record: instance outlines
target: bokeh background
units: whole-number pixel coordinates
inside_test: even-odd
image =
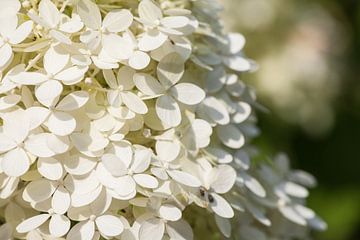
[[[360,0],[223,0],[225,7],[224,15],[225,25],[228,30],[242,32],[246,37],[248,42],[244,52],[259,63],[260,67],[256,73],[243,75],[243,80],[254,86],[257,90],[260,103],[269,109],[269,112],[259,112],[259,126],[264,130],[256,142],[263,149],[265,154],[274,155],[281,150],[288,154],[293,162],[293,167],[304,169],[315,175],[319,183],[317,188],[312,190],[308,204],[314,209],[327,221],[329,228],[326,232],[315,234],[315,240],[360,240]]]

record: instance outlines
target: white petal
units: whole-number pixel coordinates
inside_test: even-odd
[[[66,44],[67,45],[71,45],[72,43],[72,42],[69,37],[62,33],[62,32],[52,29],[49,33],[52,38],[60,43]]]
[[[55,237],[60,237],[65,235],[70,229],[71,222],[70,221],[66,216],[56,214],[52,216],[49,222],[49,230],[52,236]]]
[[[200,103],[205,97],[205,93],[202,89],[195,85],[190,83],[179,83],[174,86],[170,89],[172,96],[179,101],[185,104],[190,105],[195,105]]]
[[[61,81],[64,85],[73,85],[80,82],[84,77],[84,75],[87,71],[88,70],[88,66],[72,66],[74,67],[67,68],[63,70],[59,73],[55,75],[55,77],[56,79]]]
[[[71,145],[69,138],[66,136],[59,136],[52,134],[50,134],[47,139],[47,145],[50,150],[56,154],[61,154],[66,152],[70,149]]]
[[[149,30],[143,34],[139,40],[138,46],[140,50],[146,52],[154,50],[160,47],[165,43],[168,38],[165,34],[156,29],[151,29],[153,30]]]
[[[4,45],[0,47],[0,69],[3,68],[5,68],[10,62],[13,57],[13,52],[11,46],[8,44],[4,44]]]
[[[119,235],[123,232],[124,227],[121,220],[118,218],[114,216],[110,215],[102,215],[104,216],[97,217],[95,221],[98,229],[102,235],[112,237]]]
[[[192,53],[192,45],[190,41],[184,37],[178,36],[170,36],[170,37],[172,41],[169,40],[164,43],[161,47],[152,51],[151,52],[151,56],[154,60],[159,61],[165,56],[170,53],[172,52],[176,52],[181,55],[184,60],[188,60],[190,57]]]
[[[168,16],[170,17],[165,17],[161,19],[161,24],[167,28],[181,28],[186,26],[189,22],[189,18],[182,16]]]
[[[225,218],[231,218],[234,216],[234,212],[232,208],[228,202],[222,197],[219,195],[215,193],[211,193],[212,196],[214,201],[211,203],[210,204],[210,208],[219,216]]]
[[[14,141],[10,139],[9,138],[9,137],[1,133],[0,134],[0,152],[6,152],[16,147],[17,145],[18,144]]]
[[[232,188],[235,183],[237,174],[236,173],[236,172],[231,166],[227,165],[221,165],[216,168],[215,169],[216,179],[211,185],[215,192],[220,193],[218,194],[223,194],[227,192]]]
[[[73,155],[75,156],[67,157],[64,162],[64,167],[69,174],[74,175],[83,175],[88,173],[93,169],[94,169],[97,163],[96,159],[88,157],[84,155]]]
[[[149,64],[151,59],[150,58],[148,54],[142,51],[135,51],[129,59],[129,64],[133,69],[140,70],[146,68]]]
[[[230,238],[231,234],[231,224],[229,220],[229,219],[224,218],[220,217],[217,215],[215,215],[215,218],[216,224],[221,232],[225,237]]]
[[[166,124],[162,121],[160,119],[157,114],[155,107],[155,106],[153,107],[149,107],[149,111],[148,112],[144,117],[144,121],[146,125],[155,130],[162,131],[171,127],[167,124]]]
[[[106,211],[108,211],[112,202],[112,197],[108,191],[104,188],[103,187],[102,191],[98,197],[95,201],[91,203],[90,207],[92,214],[96,215],[97,216],[103,215]],[[128,204],[123,203],[126,205]]]
[[[56,107],[57,110],[64,111],[71,111],[76,110],[82,107],[86,104],[89,99],[89,95],[87,92],[83,91],[78,91],[70,93],[66,96],[60,101]]]
[[[47,133],[40,133],[42,134],[33,135],[28,138],[29,139],[25,141],[25,149],[32,154],[39,157],[51,157],[55,155],[56,153],[51,150],[48,145],[48,143],[49,137],[53,134]]]
[[[237,75],[233,74],[231,74],[227,76],[226,89],[230,94],[231,95],[235,97],[241,97],[244,93],[247,87],[246,84],[239,80]]]
[[[212,129],[211,125],[207,122],[201,119],[196,119],[191,123],[191,127],[188,130],[182,141],[188,148],[192,150],[200,148],[203,148],[208,146],[210,142],[210,137],[212,134]]]
[[[2,94],[8,92],[16,87],[16,84],[10,81],[9,82],[9,77],[4,77],[4,78],[1,84],[0,85],[0,93]]]
[[[168,28],[160,26],[159,25],[158,29],[165,34],[169,35],[180,36],[185,34],[181,31],[180,31],[181,29],[178,30],[174,28]]]
[[[176,170],[167,170],[168,174],[176,181],[187,186],[194,187],[199,187],[201,186],[201,182],[194,176],[188,173],[182,171]]]
[[[37,85],[46,81],[47,80],[47,76],[43,74],[35,72],[23,72],[19,73],[10,77],[10,78],[13,82],[25,85]],[[1,52],[0,55],[1,57]]]
[[[63,88],[62,84],[57,81],[53,80],[51,80],[45,82],[38,87],[37,87],[35,91],[35,95],[38,101],[43,105],[47,107],[51,107],[55,105],[58,101],[61,94],[63,90]]]
[[[161,161],[170,162],[174,160],[179,156],[181,148],[181,145],[176,142],[172,141],[162,141],[158,140],[155,146],[157,154]]]
[[[48,214],[41,214],[27,219],[19,224],[16,228],[17,232],[22,233],[26,233],[39,227],[49,219],[50,215]]]
[[[147,170],[149,167],[151,161],[152,151],[148,149],[137,149],[134,153],[134,160],[131,167],[134,173],[141,173]]]
[[[161,94],[165,91],[164,87],[153,77],[151,75],[143,73],[138,73],[134,75],[134,82],[136,86],[140,91],[146,95],[150,96],[154,96]]]
[[[309,187],[315,187],[317,183],[315,177],[308,173],[304,171],[300,170],[294,170],[290,173],[289,180],[290,180],[298,183],[304,186]]]
[[[43,179],[39,180],[37,180],[29,183],[25,188],[24,192],[23,193],[23,198],[25,201],[37,203],[41,202],[47,199],[52,195],[55,190],[55,188],[51,182],[47,180]]]
[[[102,190],[102,186],[100,184],[96,189],[88,193],[83,194],[79,193],[73,193],[71,196],[71,205],[74,207],[80,207],[85,206],[93,202],[97,199],[100,194]]]
[[[39,5],[39,7],[40,17],[45,20],[48,25],[52,28],[56,27],[56,26],[60,21],[60,13],[55,4],[53,3],[49,0],[42,0]]]
[[[250,168],[250,157],[248,153],[246,151],[242,150],[237,150],[234,156],[234,161],[236,165],[242,169],[247,170]]]
[[[70,138],[73,144],[76,148],[79,151],[85,155],[90,157],[94,157],[98,156],[94,153],[102,150],[108,143],[104,138],[99,139],[95,139],[91,136],[88,135],[90,134],[80,133],[74,133],[70,135]]]
[[[10,40],[9,40],[11,44],[17,44],[23,41],[28,37],[32,30],[33,24],[33,22],[31,21],[27,21],[23,23],[13,32],[14,33],[10,36]]]
[[[65,214],[68,210],[70,206],[71,202],[70,194],[69,193],[63,186],[59,186],[56,190],[53,195],[51,205],[52,203],[52,207],[55,213],[60,214]]]
[[[248,119],[251,114],[252,110],[251,106],[247,103],[243,102],[238,102],[236,105],[236,111],[234,115],[232,116],[233,122],[238,124],[243,122]]]
[[[21,89],[21,93],[22,101],[25,107],[28,108],[34,105],[35,101],[35,99],[34,99],[32,90],[28,89],[30,88],[26,86],[23,86]]]
[[[48,117],[50,113],[50,112],[47,108],[39,107],[31,107],[26,109],[26,113],[30,121],[30,129],[32,130],[38,127],[45,122],[45,121]]]
[[[132,147],[130,143],[126,141],[122,141],[113,145],[111,151],[113,153],[117,156],[120,157],[127,167],[129,167],[132,160],[133,154],[133,152]]]
[[[3,199],[6,199],[10,197],[14,192],[17,188],[20,181],[20,178],[16,177],[10,177],[7,183],[4,188],[3,187],[0,193],[0,197]]]
[[[0,35],[5,38],[8,37],[15,31],[19,21],[18,20],[17,13],[13,13],[15,14],[6,14],[1,16],[0,19]]]
[[[129,66],[123,66],[121,67],[120,67],[118,72],[117,75],[117,81],[119,86],[122,86],[123,90],[128,91],[133,89],[135,85],[133,81],[134,74],[137,72]]]
[[[218,126],[217,128],[217,132],[218,136],[224,145],[225,145],[230,148],[234,149],[238,149],[242,147],[244,145],[245,141],[244,135],[242,134],[238,128],[231,124],[223,126]]]
[[[94,30],[88,29],[80,35],[80,41],[86,44],[86,45],[90,50],[94,50],[98,48],[99,47],[101,43],[101,39],[100,32],[96,30]]]
[[[302,186],[292,182],[285,182],[281,187],[283,188],[286,193],[294,197],[300,198],[304,198],[308,197],[309,193],[307,189]]]
[[[156,5],[153,1],[149,0],[144,0],[146,1],[141,1],[138,7],[138,10],[140,18],[147,20],[145,21],[153,22],[162,18],[162,12],[158,5]]]
[[[214,97],[212,97],[210,96],[205,99],[202,106],[205,112],[210,119],[217,123],[221,125],[225,125],[229,123],[230,121],[229,113],[224,105],[218,100]]]
[[[158,187],[158,182],[156,178],[150,175],[146,174],[135,174],[133,177],[136,182],[136,183],[145,188],[148,188],[153,189]]]
[[[73,116],[67,113],[58,111],[54,111],[50,116],[48,120],[48,127],[51,132],[59,136],[66,136],[70,134],[75,130],[76,126],[76,121]]]
[[[257,180],[253,177],[247,174],[243,173],[242,177],[244,178],[244,182],[246,187],[252,192],[260,197],[264,197],[266,196],[266,192],[265,190]]]
[[[159,215],[164,219],[170,221],[178,221],[180,218],[181,220],[182,213],[180,209],[173,205],[169,204],[163,204],[159,209]]]
[[[205,84],[205,88],[207,92],[212,93],[219,91],[222,88],[226,81],[226,73],[223,67],[216,67],[211,71],[209,71],[206,77]]]
[[[12,238],[13,232],[13,228],[11,224],[9,223],[5,223],[0,226],[0,235],[6,240],[11,240]]]
[[[62,177],[63,173],[63,169],[62,165],[57,159],[53,158],[39,158],[37,162],[37,168],[40,174],[46,178],[50,180],[58,180]]]
[[[80,31],[84,26],[84,25],[81,21],[80,17],[77,15],[73,13],[72,16],[72,18],[68,21],[60,25],[59,30],[66,33],[75,33]]]
[[[124,31],[130,27],[133,21],[133,16],[129,10],[125,9],[118,9],[116,10],[110,11],[105,17],[103,23],[103,27],[105,27],[108,31],[113,32],[120,32]]]
[[[9,176],[16,177],[18,177],[24,174],[29,170],[30,166],[30,162],[29,158],[24,150],[20,148],[15,148],[5,154],[1,162],[1,167],[5,174]]]
[[[84,194],[95,191],[96,189],[100,187],[100,182],[95,172],[94,171],[87,174],[81,176],[77,176],[67,175],[64,181],[65,187],[66,185],[66,189],[72,193],[75,193],[79,195]]]
[[[161,180],[165,180],[164,181],[169,179],[168,175],[165,169],[164,168],[156,167],[152,167],[150,170],[152,174],[156,177]]]
[[[279,210],[283,216],[293,222],[302,226],[306,226],[307,222],[306,221],[293,207],[286,205],[285,206],[281,206],[280,205]]]
[[[103,40],[103,44],[105,52],[112,58],[119,60],[125,60],[129,59],[132,55],[134,46],[129,42],[125,40],[121,37],[115,34],[107,34],[109,35],[104,35]]]
[[[187,9],[177,8],[170,8],[172,9],[168,9],[164,10],[164,12],[166,15],[175,16],[191,15],[192,12],[191,11]]]
[[[102,132],[106,132],[111,131],[115,128],[117,121],[113,116],[109,114],[105,114],[104,116],[100,118],[93,121],[93,125],[96,129],[97,130]]]
[[[157,67],[157,75],[160,82],[164,87],[169,88],[177,83],[182,77],[184,73],[184,61],[180,55],[176,53],[171,53],[161,59]]]
[[[311,219],[315,217],[316,217],[316,215],[314,211],[312,209],[308,208],[305,206],[297,204],[295,204],[294,207],[295,210],[306,219]]]
[[[131,92],[122,92],[121,95],[122,99],[124,103],[128,108],[136,113],[140,114],[144,114],[147,113],[148,109],[146,105],[138,96]]]
[[[47,72],[48,73],[52,74],[56,74],[62,70],[66,65],[69,62],[70,56],[69,54],[64,52],[60,47],[50,47],[47,51],[44,56],[44,67]]]
[[[141,225],[139,232],[139,240],[149,240],[147,239],[156,240],[161,240],[163,237],[165,229],[165,225],[162,221],[161,219],[156,218],[152,218],[148,220],[147,220],[143,223]]]
[[[69,218],[70,219],[74,221],[87,222],[91,216],[92,215],[94,214],[89,206],[86,206],[77,208],[72,207],[68,210],[67,215]]]
[[[121,159],[116,156],[113,154],[104,154],[101,158],[102,162],[104,166],[113,176],[118,177],[127,174],[128,170],[125,165],[121,160]]]
[[[220,164],[225,164],[229,163],[233,161],[233,155],[228,152],[220,148],[207,148],[206,151]]]
[[[92,56],[91,59],[95,66],[99,68],[100,69],[111,69],[118,68],[119,66],[119,64],[115,62],[110,61],[97,56]],[[121,61],[120,59],[119,61]]]
[[[73,227],[72,227],[67,236],[66,240],[92,240],[95,233],[95,225],[93,221],[84,221],[78,223]]]
[[[181,114],[179,106],[175,100],[171,97],[166,95],[159,97],[156,102],[156,112],[161,121],[165,123],[166,125],[174,127],[178,126],[181,122]]]
[[[2,8],[0,10],[0,16],[7,16],[16,14],[20,9],[21,7],[21,3],[18,1],[8,0],[4,0],[2,3]]]
[[[105,186],[109,189],[114,189],[119,180],[112,175],[104,166],[102,162],[101,162],[97,165],[96,170],[96,175],[98,180],[101,184]],[[133,190],[132,188],[131,193]]]
[[[192,240],[193,238],[193,231],[190,225],[185,221],[181,219],[181,220],[174,222],[168,222],[166,225],[166,231],[172,240]]]
[[[251,213],[254,218],[264,225],[269,227],[270,225],[271,227],[271,221],[267,218],[266,214],[266,210],[265,209],[253,204],[250,202],[245,202],[246,207],[249,212]]]
[[[234,56],[225,57],[223,61],[226,66],[235,71],[241,72],[248,71],[252,68],[250,61],[239,55],[232,55]]]
[[[120,195],[126,197],[124,196],[128,196],[134,192],[136,193],[136,184],[132,177],[125,175],[127,176],[120,177],[116,183],[116,185],[114,189],[115,192]]]
[[[118,87],[118,84],[114,73],[112,69],[106,69],[108,70],[103,70],[103,75],[107,84],[108,84],[110,88],[115,89],[119,88]]]
[[[236,33],[229,33],[227,36],[229,43],[229,48],[230,46],[229,53],[234,54],[235,54],[242,50],[244,46],[246,41],[244,36],[242,34]]]
[[[102,20],[100,11],[97,5],[93,2],[89,0],[80,0],[77,5],[77,12],[79,15],[81,19],[87,27],[96,30],[101,28]]]
[[[319,217],[317,216],[315,216],[315,217],[309,220],[308,219],[308,224],[314,229],[318,231],[326,231],[328,227],[327,223]]]
[[[19,143],[23,142],[26,138],[29,132],[30,127],[30,123],[29,119],[28,119],[25,111],[21,110],[17,110],[6,114],[7,115],[3,115],[3,133],[16,142]],[[13,120],[16,119],[16,121]]]
[[[117,108],[121,106],[122,104],[122,99],[120,93],[122,93],[118,90],[109,90],[107,93],[107,100],[110,105],[115,108]]]

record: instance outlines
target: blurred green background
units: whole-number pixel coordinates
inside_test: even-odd
[[[284,151],[292,158],[294,168],[305,169],[316,176],[319,183],[317,188],[312,190],[308,204],[330,225],[328,231],[314,234],[316,240],[360,240],[360,36],[360,0],[223,0],[225,4],[225,25],[228,30],[242,32],[246,37],[248,42],[244,52],[259,63],[260,67],[256,73],[243,75],[243,79],[257,88],[259,101],[270,110],[270,113],[259,113],[259,124],[264,133],[255,141],[268,155],[274,155],[279,151]]]

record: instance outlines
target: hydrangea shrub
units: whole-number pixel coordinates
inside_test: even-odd
[[[52,0],[2,0],[0,10],[0,118],[0,192],[1,240],[18,239],[38,240],[44,239],[89,240],[97,239],[152,240],[170,239],[175,240],[208,239],[214,236],[243,240],[307,238],[310,229],[323,230],[327,226],[313,211],[305,206],[308,189],[317,183],[311,175],[299,170],[291,170],[286,156],[280,154],[272,161],[252,161],[258,150],[249,141],[259,134],[253,109],[262,108],[256,101],[254,91],[240,80],[240,73],[255,70],[256,64],[241,53],[246,41],[241,34],[224,32],[218,16],[221,6],[214,0]],[[216,225],[218,234],[208,231]]]

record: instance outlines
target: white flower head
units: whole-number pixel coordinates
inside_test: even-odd
[[[32,1],[2,0],[0,10],[0,212],[4,224],[0,226],[0,239],[56,239],[79,240],[114,239],[135,240],[155,239],[193,240],[202,236],[194,236],[207,221],[209,213],[213,214],[220,232],[227,238],[240,229],[239,239],[275,239],[287,237],[289,232],[277,232],[267,228],[288,229],[289,223],[320,230],[326,229],[326,225],[314,212],[303,204],[315,182],[312,176],[300,170],[291,170],[287,159],[281,156],[269,164],[251,161],[255,151],[249,141],[259,133],[253,108],[260,106],[252,89],[240,80],[239,73],[254,70],[255,64],[243,55],[245,39],[241,34],[224,32],[218,13],[221,7],[215,0],[179,1],[128,0],[118,1],[70,0],[55,1],[47,0]]]

